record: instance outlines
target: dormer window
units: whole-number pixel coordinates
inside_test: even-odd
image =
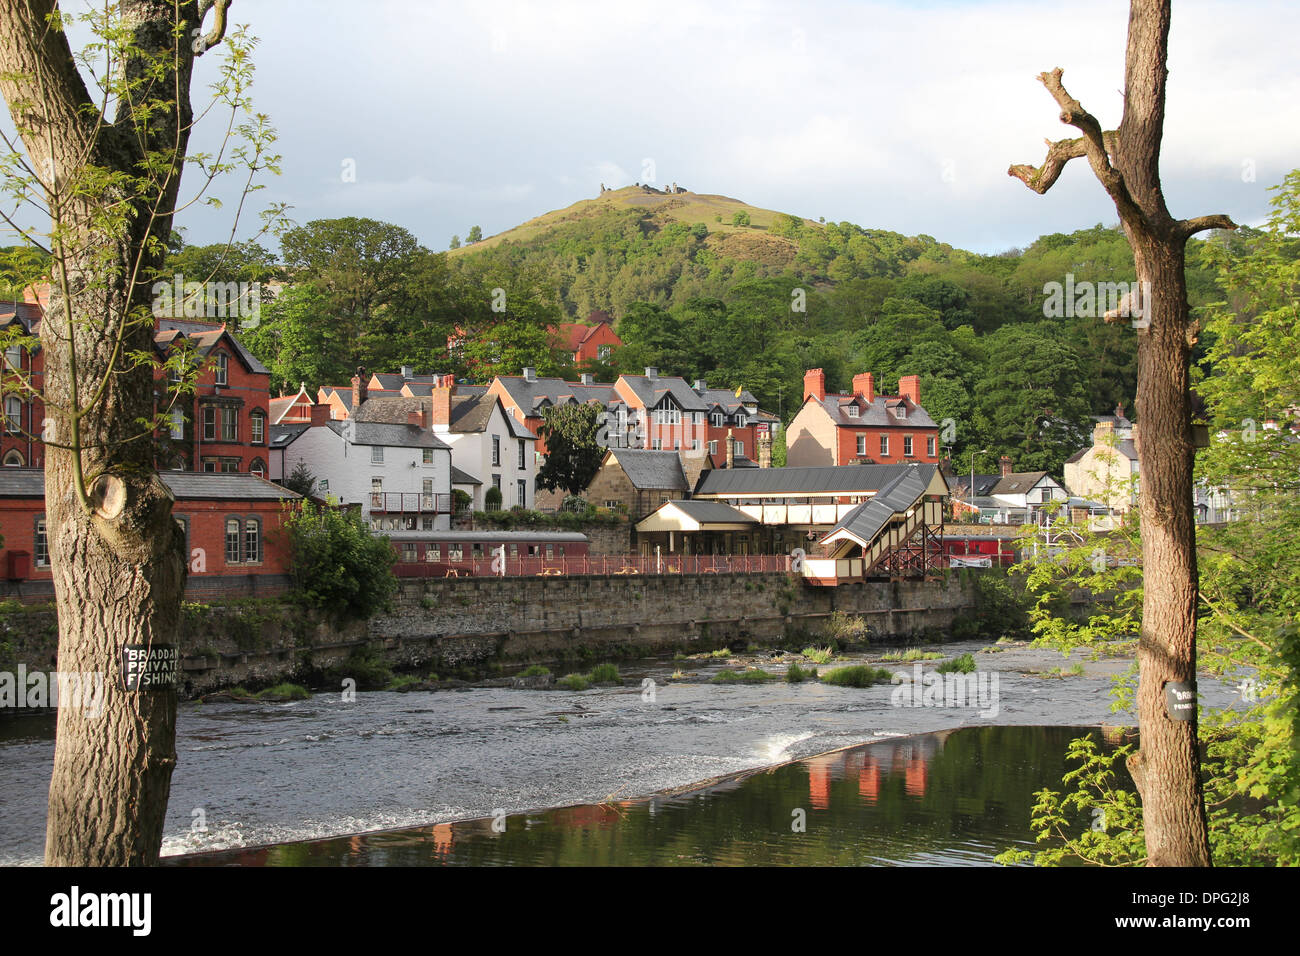
[[[724,415],[720,412],[714,412],[711,416],[710,420],[712,425],[715,427],[723,427]]]
[[[904,419],[906,416],[906,410],[904,406],[901,405],[896,408],[895,414],[897,419]]]
[[[223,386],[228,384],[228,356],[223,352],[218,352],[215,357],[214,370],[214,384]]]
[[[747,427],[747,416],[742,412],[738,412],[736,416],[736,425],[739,427]]]
[[[847,411],[848,417],[855,418],[859,418],[859,407],[855,404],[848,406]]]

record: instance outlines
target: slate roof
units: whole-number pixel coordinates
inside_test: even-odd
[[[303,434],[307,429],[311,427],[310,423],[288,423],[290,424],[270,425],[269,434],[270,439],[268,448],[282,448],[287,446]]]
[[[915,404],[908,399],[876,394],[874,401],[868,406],[862,396],[828,393],[822,401],[811,395],[806,401],[818,402],[837,426],[908,428],[937,428],[936,424],[923,407]],[[907,409],[906,416],[900,420],[892,411],[901,405]],[[854,404],[859,407],[858,417],[851,417],[847,412],[848,407]]]
[[[851,510],[827,533],[826,539],[840,532],[848,533],[861,542],[870,543],[884,526],[897,514],[909,510],[925,492],[930,477],[921,475],[921,467],[908,469],[897,476],[879,490],[876,495]]]
[[[1025,473],[1012,473],[1005,476],[1000,476],[992,491],[992,495],[1014,495],[1025,494],[1042,480],[1048,474],[1045,470]]]
[[[691,518],[702,524],[738,523],[755,524],[759,523],[756,519],[722,502],[688,499],[686,500],[674,500],[665,504],[674,506]]]
[[[670,396],[679,407],[687,411],[707,411],[709,406],[684,379],[675,376],[671,377],[658,376],[653,379],[642,375],[623,375],[619,377],[640,401],[649,409],[657,408],[666,396]]]
[[[296,499],[300,497],[297,493],[251,474],[235,473],[204,473],[164,471],[159,474],[176,499],[221,500],[242,501]],[[0,468],[0,498],[43,498],[45,489],[44,469],[37,468],[11,468]]]
[[[454,485],[460,484],[477,485],[483,485],[482,481],[453,465],[451,469],[451,483]]]
[[[604,406],[617,399],[613,384],[608,383],[587,385],[567,382],[559,378],[537,378],[530,382],[519,376],[501,376],[500,380],[515,407],[521,409],[526,416],[536,416],[539,402],[546,397],[554,404],[561,395],[573,395],[579,403],[594,401]],[[458,393],[463,389],[457,386]]]
[[[207,323],[170,318],[159,318],[157,325],[156,340],[159,344],[170,343],[176,336],[163,337],[165,332],[178,331],[194,342],[198,356],[205,358],[221,340],[225,339],[250,371],[256,374],[269,374],[269,370],[240,343],[237,338],[222,326],[217,326]]]
[[[891,464],[887,465],[853,465],[820,467],[715,469],[706,472],[695,496],[712,495],[723,497],[736,495],[781,496],[836,493],[841,494],[876,492],[903,472],[914,470],[921,472],[927,484],[936,466],[932,464]]]
[[[626,449],[618,449],[610,451],[634,486],[639,489],[670,489],[684,492],[688,489],[679,454],[673,451]]]
[[[353,445],[419,448],[450,449],[432,430],[402,423],[359,420],[354,416],[346,420],[330,420],[325,425]]]
[[[705,402],[710,405],[718,405],[732,414],[743,406],[757,406],[757,399],[747,390],[742,390],[739,397],[735,396],[735,391],[727,389],[708,388],[700,391],[693,390]]]

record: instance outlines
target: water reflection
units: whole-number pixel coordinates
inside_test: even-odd
[[[1060,784],[1068,741],[1097,728],[994,727],[972,728],[886,740],[751,773],[683,794],[568,807],[546,811],[248,850],[234,850],[167,860],[170,865],[841,865],[989,865],[994,855],[1009,846],[1035,844],[1028,824],[1037,789]],[[1108,734],[1104,747],[1111,749],[1119,739]]]

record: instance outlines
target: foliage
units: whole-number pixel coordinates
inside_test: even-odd
[[[797,661],[789,663],[785,677],[786,682],[791,683],[799,683],[808,680],[815,680],[819,677],[817,668],[804,669]]]
[[[835,652],[832,647],[819,648],[810,646],[803,649],[802,656],[815,663],[822,664],[828,663],[833,657]]]
[[[309,699],[311,695],[307,688],[297,684],[289,683],[281,683],[263,690],[255,695],[259,699],[277,699],[302,700]]]
[[[588,689],[593,683],[588,675],[574,673],[567,675],[556,682],[556,686],[571,691],[580,691]]]
[[[773,680],[781,680],[781,675],[770,673],[757,668],[749,668],[743,671],[727,670],[721,672],[710,679],[710,683],[720,684],[741,683],[762,683]]]
[[[309,501],[303,501],[300,508],[290,511],[285,521],[292,554],[294,584],[309,605],[327,610],[342,619],[369,617],[384,607],[398,585],[391,569],[396,558],[387,538],[373,535],[357,511],[315,506]]]
[[[936,667],[937,673],[960,673],[967,674],[976,671],[976,664],[972,654],[965,653],[941,664]]]
[[[621,682],[619,671],[616,665],[611,663],[603,663],[595,666],[588,675],[592,683],[616,683]]]
[[[455,513],[460,514],[469,509],[472,502],[472,496],[467,492],[462,489],[452,489],[453,501]]]
[[[551,674],[550,670],[544,666],[535,664],[519,672],[515,676],[523,678],[538,677],[547,676]]]
[[[326,669],[324,678],[335,687],[339,686],[341,681],[350,679],[356,682],[357,689],[366,690],[384,689],[394,681],[394,675],[389,664],[378,654],[369,648],[354,649],[343,661]]]
[[[279,482],[283,487],[300,495],[305,498],[310,497],[315,489],[316,478],[304,460],[300,459],[288,477],[284,478]]]
[[[486,490],[484,497],[485,506],[488,512],[494,512],[499,511],[502,503],[502,493],[499,487],[492,486]]]
[[[547,456],[537,475],[537,487],[548,490],[563,489],[571,497],[577,497],[589,484],[599,468],[606,449],[600,443],[601,422],[604,416],[603,409],[593,404],[555,406],[545,409],[537,434],[546,442]]]
[[[504,530],[509,530],[520,527],[543,529],[548,528],[561,528],[567,530],[580,531],[587,526],[613,526],[622,523],[622,518],[619,514],[604,513],[590,505],[582,513],[563,511],[552,514],[516,506],[508,510],[474,512],[473,519],[476,525],[480,524]]]
[[[845,643],[865,641],[870,635],[870,629],[864,617],[837,610],[832,612],[827,624],[827,633],[838,642]]]
[[[853,665],[832,670],[825,673],[820,678],[822,682],[838,686],[861,688],[866,688],[878,683],[889,683],[893,677],[892,671],[882,668],[876,668],[865,665]]]

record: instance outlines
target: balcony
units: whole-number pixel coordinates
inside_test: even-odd
[[[375,514],[450,514],[452,510],[452,495],[448,494],[401,493],[395,492],[371,492],[370,497],[370,513]]]

